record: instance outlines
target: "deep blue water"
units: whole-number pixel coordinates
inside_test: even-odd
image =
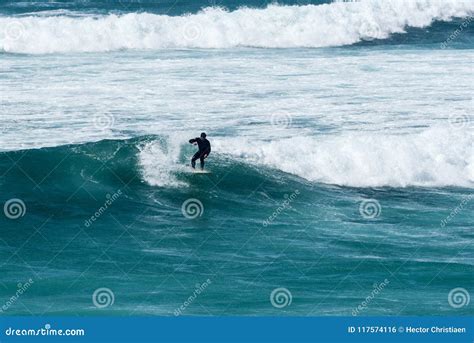
[[[283,314],[318,315],[349,315],[377,284],[388,280],[387,286],[361,314],[387,315],[401,313],[409,315],[448,314],[469,314],[469,307],[456,310],[446,304],[447,290],[472,282],[472,203],[444,228],[439,224],[449,210],[473,193],[463,188],[357,188],[315,184],[267,169],[260,169],[217,156],[212,162],[212,175],[179,174],[178,178],[189,182],[192,186],[182,189],[153,188],[143,183],[136,157],[138,143],[155,140],[157,136],[126,141],[107,141],[79,146],[23,151],[1,154],[0,167],[5,173],[2,178],[2,194],[14,194],[27,204],[26,214],[19,220],[2,219],[2,292],[7,297],[18,281],[35,280],[25,297],[6,313],[96,314],[97,310],[90,301],[92,291],[104,286],[114,291],[115,301],[106,314],[155,314],[172,315],[177,307],[192,294],[196,285],[211,279],[211,285],[184,314],[243,315]],[[271,291],[280,286],[290,289],[293,299],[291,306],[281,310],[270,305],[269,298]],[[187,219],[181,212],[181,205],[190,197],[202,201],[202,215],[195,219]],[[358,209],[363,199],[377,199],[382,211],[375,219],[364,219]],[[85,223],[112,195],[121,193],[108,210],[89,226]],[[267,225],[263,223],[293,194],[297,195],[286,209]]]

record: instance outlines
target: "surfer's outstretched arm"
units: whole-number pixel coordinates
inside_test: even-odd
[[[189,143],[193,144],[193,143],[197,142],[197,138],[193,138],[195,139],[191,139],[190,138]]]

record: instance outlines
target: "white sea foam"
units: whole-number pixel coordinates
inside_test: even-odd
[[[95,55],[85,59],[80,55],[64,55],[53,58],[47,55],[38,55],[21,58],[3,55],[0,68],[4,77],[0,85],[0,151],[38,148],[95,141],[103,139],[120,139],[148,135],[172,135],[178,130],[185,132],[188,139],[206,130],[213,140],[216,135],[261,141],[312,135],[319,141],[355,132],[370,135],[374,132],[411,137],[429,127],[471,126],[474,122],[472,92],[473,69],[472,64],[473,53],[469,50],[378,50],[352,54],[313,50],[302,53],[290,50],[271,51],[262,49],[257,51],[220,51],[212,54],[166,51],[157,59],[150,53]]]
[[[239,46],[269,48],[308,47],[319,47],[349,45],[365,39],[386,38],[391,34],[403,32],[406,27],[427,27],[435,20],[449,20],[454,17],[466,17],[474,14],[474,2],[463,0],[388,0],[384,1],[370,0],[363,0],[356,2],[337,2],[323,5],[291,6],[272,5],[262,9],[243,8],[230,12],[220,8],[207,8],[196,14],[179,16],[156,15],[147,13],[135,13],[94,17],[50,16],[0,17],[0,50],[17,53],[91,52],[112,51],[124,49],[203,48],[230,48]]]
[[[262,141],[224,138],[214,141],[214,150],[242,159],[248,162],[263,165],[296,175],[315,182],[361,187],[392,186],[396,187],[415,186],[451,186],[474,187],[474,140],[472,128],[458,129],[437,127],[415,134],[396,135],[385,133],[345,133],[340,135],[313,137],[299,137],[268,141]]]
[[[185,140],[182,135],[173,135],[165,141],[152,141],[140,147],[139,160],[140,167],[143,179],[149,184],[153,186],[166,187],[184,187],[188,185],[185,182],[178,180],[176,176],[178,172],[182,172],[187,169],[179,160],[181,153],[181,143]]]
[[[376,187],[389,186],[396,187],[419,186],[433,187],[456,186],[472,188],[474,184],[474,139],[471,128],[460,129],[436,127],[415,134],[394,135],[382,133],[373,134],[347,133],[337,135],[314,137],[299,137],[268,141],[247,139],[242,137],[227,138],[221,137],[213,139],[214,165],[217,169],[218,154],[241,160],[246,163],[277,169],[316,182],[357,187]],[[159,141],[151,142],[142,148],[139,158],[144,180],[150,185],[165,187],[182,187],[188,185],[177,179],[177,175],[186,169],[180,161],[181,150],[186,141],[184,135],[176,135],[167,139],[165,144]]]

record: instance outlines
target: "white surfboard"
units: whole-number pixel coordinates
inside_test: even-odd
[[[195,174],[208,174],[212,173],[208,170],[204,170],[196,169],[191,171]]]

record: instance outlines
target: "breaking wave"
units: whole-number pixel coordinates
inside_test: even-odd
[[[322,47],[350,45],[364,40],[385,39],[396,33],[403,33],[407,27],[421,28],[429,26],[435,21],[448,21],[454,18],[464,18],[474,15],[474,2],[453,0],[447,1],[425,0],[393,0],[387,1],[363,0],[358,2],[338,2],[320,5],[294,6],[271,5],[264,9],[242,8],[232,11],[214,7],[206,8],[195,14],[176,16],[159,15],[147,13],[130,13],[122,15],[82,16],[74,15],[0,17],[0,50],[11,53],[29,53],[33,54],[79,52],[101,52],[134,49],[198,48],[222,48],[245,47],[271,48]]]

